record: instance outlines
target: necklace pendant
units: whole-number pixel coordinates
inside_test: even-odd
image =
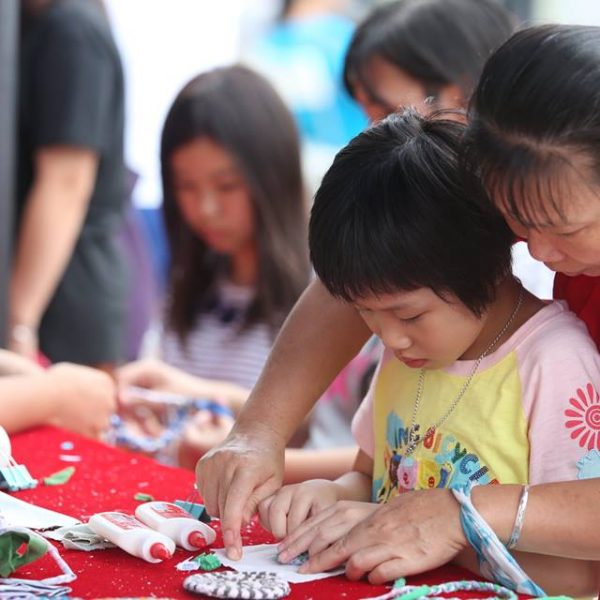
[[[399,491],[410,491],[415,489],[417,485],[418,467],[418,462],[410,456],[407,455],[402,457],[398,465],[396,473],[397,483]]]

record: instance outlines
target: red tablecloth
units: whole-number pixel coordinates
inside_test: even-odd
[[[159,465],[149,459],[91,441],[77,435],[53,428],[39,428],[12,437],[13,455],[19,463],[25,463],[34,478],[47,476],[70,465],[76,466],[76,472],[66,485],[54,487],[40,485],[36,489],[18,492],[16,497],[73,516],[85,522],[93,513],[109,510],[120,510],[132,513],[138,504],[134,497],[137,492],[150,493],[155,499],[169,501],[186,498],[191,492],[194,478],[191,472]],[[74,596],[85,598],[143,596],[178,598],[200,598],[183,590],[182,581],[188,574],[176,570],[174,565],[193,554],[179,549],[172,559],[160,564],[151,564],[127,554],[119,549],[90,552],[67,550],[58,544],[61,553],[78,577],[71,585]],[[388,588],[372,586],[365,582],[349,582],[342,575],[314,582],[293,585],[291,599],[343,598],[349,600],[373,596],[383,593]],[[411,584],[430,584],[467,578],[473,579],[472,575],[460,569],[448,567],[425,575],[408,579]],[[57,573],[52,559],[44,558],[19,570],[18,576],[40,578]],[[275,541],[255,522],[243,534],[245,544],[255,544]],[[61,461],[60,455],[81,456],[81,462],[74,463]],[[74,449],[66,450],[60,445],[71,441]],[[220,535],[214,547],[222,547]]]

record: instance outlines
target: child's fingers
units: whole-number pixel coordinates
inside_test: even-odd
[[[271,531],[271,528],[269,518],[269,513],[270,507],[275,497],[276,496],[271,496],[263,500],[259,503],[258,508],[258,513],[260,522],[263,528]]]
[[[288,514],[293,503],[294,499],[294,489],[284,487],[275,495],[273,500],[269,506],[269,513],[268,518],[270,526],[269,528],[273,535],[278,539],[282,539],[287,535],[288,529]]]
[[[309,517],[311,510],[314,505],[314,498],[309,498],[303,497],[299,493],[293,500],[289,509],[287,520],[287,535],[289,535],[299,528],[302,524],[306,522]]]
[[[314,530],[322,521],[326,521],[333,513],[332,507],[307,520],[298,527],[280,544],[279,549],[281,559],[285,562],[291,560],[301,553],[308,549],[307,540],[313,540]]]
[[[280,554],[282,561],[286,562],[307,551],[310,556],[317,554],[335,542],[347,532],[347,527],[342,524],[336,526],[331,524],[331,519],[325,519],[306,530],[288,547],[285,553]]]

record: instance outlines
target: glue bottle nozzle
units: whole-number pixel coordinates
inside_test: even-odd
[[[164,544],[160,543],[154,543],[150,548],[150,554],[153,558],[161,560],[165,560],[170,559],[172,555]]]
[[[194,531],[189,534],[188,539],[189,544],[197,548],[204,548],[207,544],[206,540],[202,534],[198,531]]]

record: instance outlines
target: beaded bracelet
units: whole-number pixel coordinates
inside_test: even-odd
[[[518,542],[522,530],[525,512],[528,500],[529,490],[529,485],[524,485],[521,494],[513,527],[509,540],[506,546],[509,549],[513,549]]]
[[[431,586],[427,585],[416,586],[412,585],[395,586],[391,591],[379,596],[361,599],[363,600],[426,600],[430,598],[435,598],[443,594],[450,594],[458,592],[484,593],[486,595],[491,594],[494,600],[517,600],[517,595],[509,589],[500,585],[488,582],[462,580],[435,585]],[[459,600],[446,597],[443,600]]]
[[[451,490],[461,507],[460,517],[463,530],[466,538],[477,554],[479,563],[480,571],[483,576],[517,592],[537,596],[545,596],[544,591],[526,574],[473,505],[470,497],[472,486],[467,486],[463,489],[455,489]]]

